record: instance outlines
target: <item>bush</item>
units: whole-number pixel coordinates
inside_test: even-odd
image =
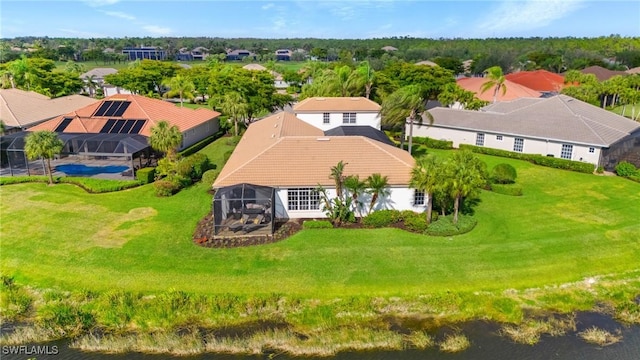
[[[48,176],[2,176],[0,179],[0,185],[7,185],[23,183],[38,182],[48,183],[49,181]],[[54,183],[56,183],[59,181],[59,177],[53,177]]]
[[[409,230],[413,232],[422,233],[427,229],[426,214],[422,214],[411,211],[407,212],[403,210],[403,218],[404,224],[407,230]]]
[[[510,158],[528,161],[534,164],[549,167],[567,170],[584,173],[593,173],[594,169],[594,165],[593,164],[557,158],[544,156],[536,154],[529,154],[509,151],[464,144],[460,144],[459,149],[466,149],[476,153]]]
[[[226,142],[227,145],[232,146],[236,146],[239,142],[241,138],[241,136],[231,136]]]
[[[596,170],[596,173],[601,174],[605,173],[604,172],[604,168],[602,166],[598,166]]]
[[[616,174],[619,176],[625,177],[638,176],[638,171],[634,165],[626,161],[623,161],[616,165],[615,170]]]
[[[453,215],[441,217],[436,221],[431,223],[424,233],[433,236],[452,236],[466,233],[472,230],[477,225],[477,220],[471,216],[460,214],[459,213],[457,225],[453,223]]]
[[[212,169],[210,170],[205,171],[202,177],[202,183],[207,184],[208,186],[212,185],[215,181],[219,174],[219,170]]]
[[[491,191],[492,191],[499,194],[515,196],[522,196],[523,192],[521,186],[516,184],[492,184],[491,187]]]
[[[400,212],[396,210],[379,210],[374,212],[373,212],[362,219],[363,224],[367,227],[377,228],[386,227],[400,220]]]
[[[192,179],[192,180],[196,181],[202,178],[203,173],[211,168],[210,162],[208,158],[205,154],[198,153],[182,159],[178,162],[176,166],[176,170],[177,174],[184,178]]]
[[[102,193],[119,191],[138,186],[142,184],[137,180],[117,180],[93,178],[77,177],[63,177],[59,178],[59,183],[67,183],[76,185],[82,188],[89,193]]]
[[[155,168],[153,167],[146,167],[144,168],[138,169],[136,173],[136,178],[143,184],[147,184],[153,182],[155,178],[156,172]]]
[[[413,143],[426,146],[427,148],[438,149],[453,149],[453,142],[444,140],[438,140],[427,137],[413,137]]]
[[[169,176],[155,181],[154,186],[156,195],[162,197],[166,197],[171,196],[179,191],[183,187],[183,183],[184,179],[178,176]]]
[[[303,222],[303,228],[306,229],[320,229],[333,228],[333,226],[331,222],[324,220],[308,220]]]
[[[514,183],[516,178],[517,178],[517,174],[516,170],[512,165],[504,163],[497,164],[492,170],[490,177],[492,182],[499,184],[510,184]]]

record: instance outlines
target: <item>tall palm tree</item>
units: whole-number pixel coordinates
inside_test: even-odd
[[[331,167],[331,171],[330,178],[334,180],[336,188],[336,194],[339,199],[343,199],[343,190],[345,178],[344,173],[344,168],[347,164],[341,160],[335,166]]]
[[[426,220],[428,224],[431,223],[432,217],[433,199],[433,195],[440,183],[441,162],[433,155],[428,155],[417,160],[415,165],[411,172],[410,186],[417,190],[424,192],[427,199],[427,216]]]
[[[407,85],[395,91],[391,94],[383,101],[380,112],[383,125],[394,126],[402,126],[403,135],[402,139],[404,142],[404,136],[407,119],[410,124],[409,131],[409,143],[408,150],[411,155],[412,149],[413,127],[415,121],[421,125],[426,117],[430,125],[433,123],[433,117],[426,109],[426,99],[422,96],[420,87],[417,85]]]
[[[494,88],[493,100],[494,104],[497,100],[497,94],[501,91],[503,96],[505,94],[507,89],[505,83],[505,77],[502,70],[501,66],[494,66],[485,70],[484,73],[488,80],[484,83],[482,85],[480,89],[482,94],[483,93],[490,89]]]
[[[96,75],[89,75],[91,76],[86,76],[84,79],[86,85],[89,90],[89,93],[90,97],[94,98],[96,93],[97,88],[99,84],[96,80]]]
[[[375,81],[376,77],[375,72],[370,65],[368,61],[363,61],[356,69],[354,73],[356,77],[356,82],[360,85],[364,86],[365,90],[365,96],[368,100],[370,97],[371,91]]]
[[[454,200],[454,217],[453,222],[457,225],[460,203],[462,198],[466,197],[475,191],[486,183],[487,175],[486,164],[482,161],[470,151],[466,150],[456,152],[450,157],[445,166],[445,176],[450,194]]]
[[[45,158],[47,162],[47,167],[46,167],[49,178],[49,184],[53,186],[53,180],[50,161],[55,155],[61,153],[64,143],[59,139],[57,134],[51,131],[44,130],[33,132],[26,137],[24,149],[29,159],[34,160],[40,157],[44,162]]]
[[[179,128],[175,125],[171,125],[166,121],[162,120],[151,128],[151,134],[149,138],[149,143],[153,149],[165,153],[168,158],[172,160],[175,159],[177,149],[181,144],[183,136]]]
[[[170,89],[164,96],[170,97],[178,95],[180,99],[180,106],[183,107],[184,98],[188,98],[190,99],[194,97],[193,92],[195,90],[195,86],[193,82],[188,78],[179,74],[171,78],[163,79],[162,84]]]
[[[361,194],[366,190],[367,186],[366,182],[361,180],[358,175],[350,175],[345,178],[344,183],[344,188],[350,193],[353,200],[353,203],[355,207],[355,212],[359,213],[362,217],[361,207],[362,209],[362,203],[358,200]]]
[[[238,121],[248,115],[247,114],[249,109],[247,101],[237,92],[233,91],[228,93],[227,93],[221,98],[219,98],[220,101],[217,105],[225,115],[227,115],[234,125],[234,135],[239,136]],[[219,99],[211,99],[214,101]]]
[[[374,173],[368,177],[366,181],[367,187],[367,192],[372,195],[371,199],[368,212],[370,214],[379,198],[387,196],[390,194],[390,190],[388,188],[389,185],[387,176],[383,176],[378,173]]]

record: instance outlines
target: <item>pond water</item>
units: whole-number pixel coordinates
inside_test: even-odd
[[[50,351],[55,345],[59,353],[48,355],[7,355],[4,348],[0,357],[4,360],[24,360],[32,358],[39,360],[47,359],[56,360],[184,360],[204,360],[208,359],[223,360],[252,359],[299,359],[384,360],[388,359],[409,360],[427,359],[444,360],[490,360],[515,359],[519,360],[560,359],[600,360],[604,359],[621,360],[640,360],[640,326],[624,326],[601,314],[583,313],[576,318],[577,331],[564,336],[558,337],[543,336],[539,343],[532,346],[513,343],[510,339],[497,335],[500,325],[480,321],[467,323],[458,327],[470,340],[472,344],[470,348],[463,352],[455,354],[442,353],[436,348],[423,350],[355,352],[342,353],[330,358],[297,358],[282,354],[271,354],[256,356],[246,356],[210,353],[194,356],[179,357],[175,356],[134,353],[116,354],[90,353],[68,348],[67,342],[61,341],[38,345],[48,346]],[[577,333],[594,326],[613,332],[619,330],[623,340],[619,343],[604,347],[587,343],[576,335]],[[442,328],[436,336],[440,336],[451,329]]]
[[[108,165],[110,166],[89,166],[82,164],[63,164],[55,167],[55,170],[65,173],[66,175],[77,176],[88,176],[105,173],[120,173],[130,168],[126,166]]]

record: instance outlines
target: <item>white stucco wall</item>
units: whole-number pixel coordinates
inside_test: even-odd
[[[524,140],[522,153],[546,155],[552,155],[557,158],[561,158],[562,144],[573,145],[573,148],[571,160],[591,163],[597,166],[600,158],[601,147],[551,140],[547,140],[518,136]],[[413,136],[428,137],[439,140],[444,140],[453,141],[453,146],[457,148],[461,144],[476,145],[476,140],[478,132],[464,130],[445,128],[434,126],[421,126],[415,125],[413,132]],[[485,132],[484,141],[484,147],[499,149],[509,151],[514,151],[514,141],[517,136]],[[498,140],[498,136],[502,136],[502,140]],[[589,152],[590,148],[593,148],[593,152]]]
[[[341,126],[359,126],[368,125],[380,130],[381,126],[381,120],[379,114],[376,112],[356,112],[356,124],[347,124],[343,123],[343,112],[329,112],[330,116],[330,124],[323,124],[323,113],[321,112],[306,113],[302,112],[296,112],[296,116],[300,119],[324,131],[332,129]]]
[[[184,132],[183,133],[183,141],[180,150],[188,147],[206,138],[215,134],[219,129],[219,120],[216,118]]]
[[[412,210],[418,212],[422,212],[426,210],[426,205],[419,205],[417,206],[413,204],[414,196],[414,189],[403,187],[390,187],[390,195],[379,199],[374,207],[374,210],[390,209],[401,210]],[[326,214],[322,210],[322,204],[319,210],[288,210],[288,188],[281,188],[276,190],[276,218],[326,218]],[[364,194],[358,200],[363,204],[360,210],[356,212],[356,216],[366,216],[368,211],[371,198],[369,194]],[[336,196],[335,188],[326,188],[328,195],[332,198]]]

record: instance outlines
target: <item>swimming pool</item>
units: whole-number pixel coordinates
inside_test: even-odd
[[[63,164],[55,167],[56,170],[65,173],[66,175],[81,176],[88,176],[100,174],[105,173],[120,173],[129,169],[129,167],[125,166],[118,166],[114,165],[104,166],[87,166],[83,164]]]

